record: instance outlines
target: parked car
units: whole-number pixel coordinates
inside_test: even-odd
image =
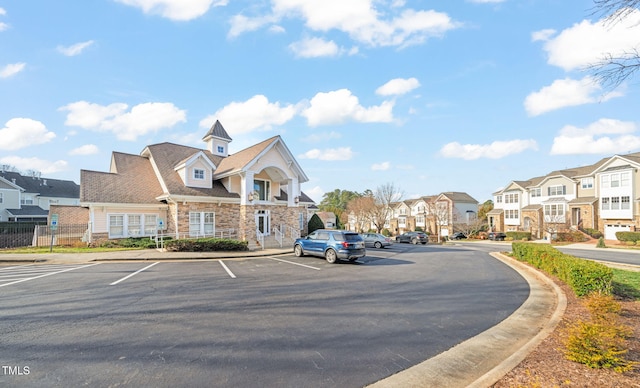
[[[489,233],[488,233],[487,237],[489,240],[498,241],[504,241],[506,237],[506,234],[501,232],[491,232]]]
[[[321,229],[313,232],[305,237],[296,239],[293,248],[295,256],[300,257],[306,255],[310,255],[324,257],[330,263],[334,263],[338,260],[343,260],[354,261],[366,255],[366,251],[364,239],[358,233],[339,230],[327,230]]]
[[[428,236],[423,232],[406,232],[396,237],[396,242],[402,243],[403,242],[415,244],[421,243],[422,244],[427,244],[428,240]]]
[[[378,249],[388,246],[392,245],[392,240],[391,238],[378,233],[366,233],[362,235],[365,243],[365,247],[374,247]]]
[[[457,232],[453,234],[448,238],[451,240],[457,240],[466,239],[467,237],[464,233],[460,232]]]

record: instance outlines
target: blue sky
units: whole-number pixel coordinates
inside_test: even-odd
[[[465,191],[482,203],[508,182],[547,174],[554,170],[590,164],[605,156],[640,151],[640,78],[636,77],[612,91],[597,83],[584,68],[608,53],[618,53],[640,44],[640,12],[634,12],[620,24],[604,26],[592,11],[593,0],[465,0],[433,1],[375,0],[96,0],[90,1],[0,0],[0,163],[41,172],[45,177],[78,181],[80,169],[108,171],[112,151],[139,154],[146,145],[168,141],[203,148],[201,138],[218,118],[233,139],[231,153],[280,134],[310,179],[302,189],[318,202],[324,192],[340,189],[361,192],[391,182],[409,198],[449,191]]]

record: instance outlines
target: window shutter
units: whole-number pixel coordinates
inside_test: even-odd
[[[566,187],[564,184],[562,187],[562,194],[565,195],[566,195]]]
[[[547,189],[547,196],[551,196],[551,191],[549,186]]]

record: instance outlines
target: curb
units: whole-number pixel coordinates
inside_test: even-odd
[[[518,365],[537,346],[552,332],[560,321],[566,308],[566,297],[560,288],[551,280],[538,271],[505,255],[498,253],[490,253],[493,257],[503,262],[518,272],[529,284],[531,292],[528,299],[513,314],[497,325],[459,344],[439,355],[403,371],[368,386],[373,388],[404,387],[489,387]]]

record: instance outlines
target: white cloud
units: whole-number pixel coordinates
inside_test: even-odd
[[[281,125],[291,120],[296,115],[296,107],[290,104],[283,106],[278,102],[274,103],[270,103],[265,95],[255,95],[248,100],[243,102],[232,102],[216,112],[200,121],[200,127],[209,129],[216,119],[221,122],[230,135],[237,134],[242,134],[254,131],[262,131],[271,130],[273,125]]]
[[[490,144],[461,144],[457,142],[451,142],[442,147],[440,153],[443,157],[450,158],[459,158],[467,160],[473,160],[481,158],[496,159],[500,159],[507,156],[520,153],[527,150],[537,150],[537,145],[536,141],[531,139],[527,140],[522,140],[518,139],[507,141],[495,141]]]
[[[13,118],[6,123],[4,128],[0,129],[0,149],[5,150],[16,150],[34,145],[44,144],[56,137],[55,133],[47,130],[44,124],[39,121],[26,118]]]
[[[316,203],[320,203],[324,195],[325,191],[319,186],[315,186],[314,188],[302,190],[308,196],[313,199]]]
[[[409,78],[407,79],[397,78],[389,81],[383,85],[376,90],[376,94],[384,96],[395,95],[402,95],[407,93],[419,87],[421,83],[415,78]]]
[[[560,131],[559,135],[555,137],[551,151],[551,155],[582,154],[618,154],[640,149],[640,136],[634,134],[637,129],[636,123],[604,118],[590,124],[584,128],[580,128],[570,125],[563,127]]]
[[[384,162],[380,163],[377,163],[372,165],[371,168],[372,171],[386,171],[390,169],[391,167],[391,166],[390,162]]]
[[[99,153],[99,150],[97,146],[93,144],[88,144],[81,146],[71,150],[68,155],[93,155]]]
[[[94,40],[90,40],[88,41],[82,42],[66,47],[62,46],[58,46],[57,49],[59,52],[66,56],[74,56],[78,55],[86,48],[94,44]]]
[[[342,148],[326,149],[322,150],[318,149],[313,149],[308,151],[303,154],[299,155],[298,158],[303,159],[314,159],[326,161],[343,161],[352,159],[353,155],[353,152],[350,147],[340,147]]]
[[[354,96],[348,89],[340,89],[340,90],[323,93],[317,93],[311,100],[307,108],[302,111],[301,115],[305,117],[309,126],[313,127],[323,125],[339,124],[349,120],[368,123],[375,122],[389,122],[393,121],[393,109],[394,103],[391,101],[385,101],[380,105],[366,108],[360,105],[358,97]]]
[[[188,21],[203,16],[211,7],[224,6],[228,5],[228,0],[141,0],[115,0],[126,5],[142,9],[145,14],[157,14],[169,19],[179,21]]]
[[[640,23],[640,10],[632,10],[629,15],[613,24],[607,24],[602,21],[594,22],[584,20],[561,32],[554,38],[546,41],[544,48],[548,55],[548,63],[562,68],[567,71],[579,69],[598,62],[607,54],[615,56],[622,56],[633,48],[638,48],[638,31],[637,27]]]
[[[0,22],[0,32],[4,31],[8,29],[9,29],[9,25],[3,22]]]
[[[550,86],[543,87],[540,91],[529,94],[526,98],[524,104],[527,113],[532,116],[536,116],[551,111],[566,107],[575,106],[596,102],[620,96],[621,92],[613,92],[601,97],[598,93],[602,90],[599,83],[591,77],[587,76],[580,80],[574,80],[568,78],[554,81]]]
[[[172,127],[178,123],[186,121],[186,112],[177,108],[171,103],[145,103],[134,106],[127,113],[128,105],[123,103],[116,103],[104,106],[83,101],[78,101],[59,108],[60,111],[69,111],[64,125],[77,126],[82,128],[100,132],[112,132],[118,140],[134,141],[140,136]]]
[[[536,31],[532,33],[531,38],[533,42],[540,41],[548,41],[556,32],[556,30],[552,29],[545,29],[537,31]]]
[[[304,39],[290,44],[289,47],[294,53],[296,57],[304,58],[325,57],[331,57],[339,55],[342,51],[334,41],[329,41],[319,38],[306,38]]]
[[[270,23],[276,23],[285,18],[299,18],[304,21],[305,27],[316,32],[328,32],[334,29],[348,34],[352,40],[374,47],[381,46],[405,46],[422,43],[429,38],[442,36],[445,32],[460,27],[459,23],[453,21],[447,14],[430,10],[423,10],[403,9],[404,1],[395,1],[389,4],[372,0],[351,0],[346,2],[342,0],[272,0],[272,15],[258,16],[254,18],[238,15],[232,19],[232,26],[228,36],[232,37],[248,31],[253,31]],[[381,19],[380,15],[391,15],[385,20]],[[380,9],[388,4],[388,8]]]
[[[6,10],[4,8],[0,7],[0,15],[6,15]]]
[[[50,174],[68,170],[69,166],[68,162],[63,160],[53,161],[43,160],[35,157],[29,158],[24,158],[16,156],[9,156],[0,158],[0,163],[14,166],[20,170],[31,170],[38,171],[44,174]]]
[[[9,64],[0,69],[0,78],[7,78],[12,76],[24,70],[26,63],[17,63],[13,64]]]

